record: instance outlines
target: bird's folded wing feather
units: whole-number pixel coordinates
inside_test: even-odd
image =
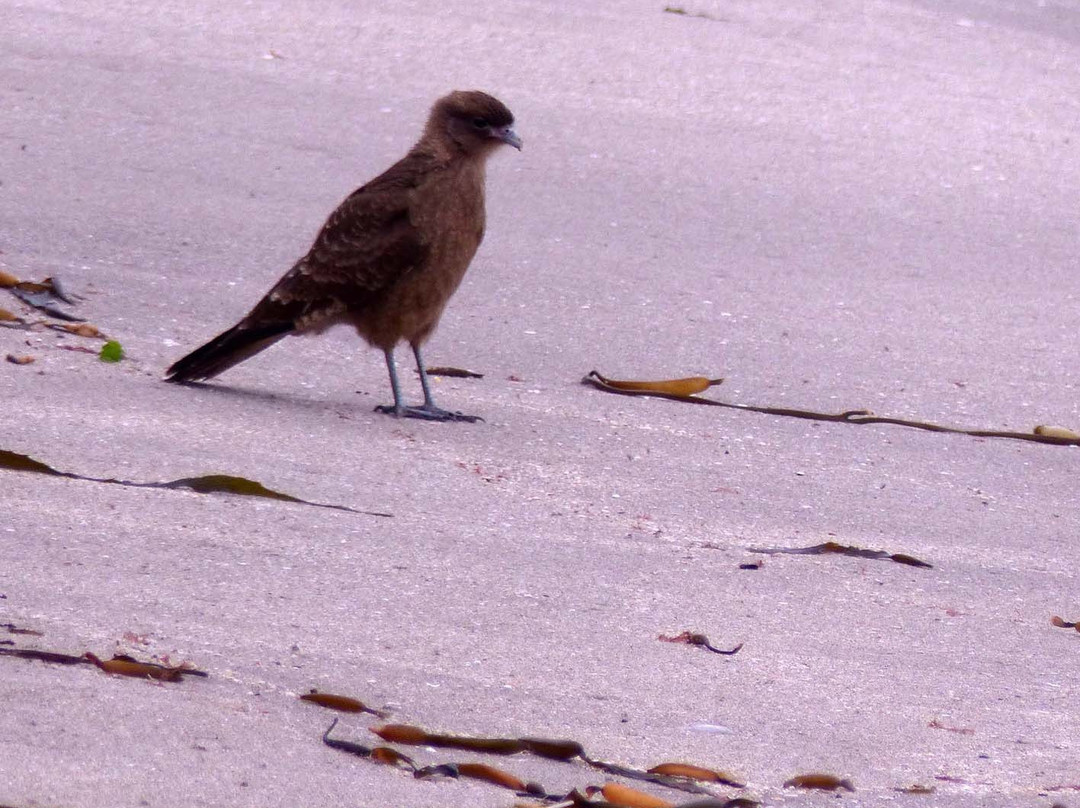
[[[331,215],[321,230],[308,254],[286,273],[246,318],[249,322],[286,317],[297,319],[315,319],[365,307],[403,276],[423,265],[430,251],[422,235],[410,219],[410,197],[415,183],[404,177],[387,173],[354,192]]]

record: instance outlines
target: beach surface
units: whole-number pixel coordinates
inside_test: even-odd
[[[1029,433],[1040,424],[1080,429],[1076,361],[1080,316],[1076,199],[1080,178],[1080,5],[1076,2],[702,2],[666,9],[662,2],[238,3],[27,0],[6,6],[0,26],[0,270],[24,281],[58,277],[76,304],[53,303],[122,345],[122,362],[100,361],[103,339],[54,330],[62,322],[0,289],[0,307],[26,322],[0,325],[0,354],[33,362],[1,362],[0,647],[191,665],[209,675],[172,682],[0,655],[0,804],[17,808],[176,806],[513,806],[514,792],[470,777],[424,779],[326,746],[322,734],[374,747],[373,727],[388,721],[460,736],[574,739],[591,758],[641,770],[674,760],[726,771],[746,787],[707,786],[714,794],[793,806],[1080,806],[1076,675],[1080,634],[1050,619],[1079,620],[1077,448],[876,423],[858,424],[612,394],[581,383],[591,369],[614,379],[725,378],[700,396],[731,404],[832,414],[851,411],[967,429]],[[435,378],[440,405],[484,417],[479,424],[419,423],[372,412],[391,397],[382,357],[347,329],[286,341],[201,387],[163,384],[165,367],[240,318],[307,248],[330,210],[414,143],[432,101],[452,89],[486,89],[514,110],[524,151],[502,150],[488,165],[488,235],[425,353],[429,364],[469,369],[483,378]],[[420,765],[485,761],[556,794],[617,781],[677,804],[695,795],[573,762],[396,744]],[[229,474],[303,501],[119,484],[167,482]],[[387,715],[336,713],[298,698],[312,689],[354,697]],[[832,795],[783,785],[810,771],[848,779],[855,790]],[[832,543],[881,555],[765,553]],[[409,396],[420,396],[407,349],[398,360]],[[670,638],[702,633],[728,656]]]

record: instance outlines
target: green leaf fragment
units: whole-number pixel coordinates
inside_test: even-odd
[[[99,354],[99,360],[106,362],[115,363],[121,361],[124,357],[124,352],[122,347],[118,341],[114,340],[110,340],[103,345]]]

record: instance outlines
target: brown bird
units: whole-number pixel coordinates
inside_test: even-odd
[[[403,417],[476,422],[479,418],[441,409],[434,404],[420,348],[434,330],[447,303],[459,285],[485,233],[485,161],[501,143],[522,148],[510,110],[494,97],[479,91],[455,91],[435,102],[421,138],[402,160],[348,196],[324,224],[307,255],[300,259],[240,322],[173,364],[167,371],[166,381],[185,382],[211,378],[269,347],[287,335],[320,333],[337,324],[353,325],[361,337],[384,353],[395,403],[375,408],[379,411]],[[413,348],[425,402],[417,407],[404,405],[393,356],[395,346],[404,339]]]

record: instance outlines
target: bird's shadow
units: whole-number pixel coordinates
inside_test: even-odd
[[[291,394],[225,384],[194,381],[187,381],[172,385],[183,388],[190,388],[232,398],[271,404],[283,404],[316,412],[337,412],[343,407],[355,409],[358,414],[363,413],[374,412],[374,404],[369,411],[361,402],[347,400],[313,399]]]

